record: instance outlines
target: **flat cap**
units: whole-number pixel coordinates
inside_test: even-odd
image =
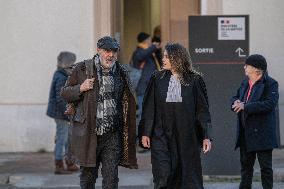
[[[101,38],[100,38],[97,43],[97,48],[99,48],[103,49],[108,50],[118,51],[120,48],[120,46],[116,39],[109,36],[105,36]]]

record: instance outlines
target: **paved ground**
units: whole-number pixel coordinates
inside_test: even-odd
[[[79,183],[78,173],[70,175],[63,175],[59,176],[53,174],[54,165],[53,162],[53,153],[0,153],[0,189],[14,189],[21,188],[30,189],[34,188],[49,189],[53,188],[64,189],[79,189]],[[150,158],[150,153],[146,153],[142,154],[138,154],[139,170],[132,170],[121,168],[119,170],[120,180],[119,184],[121,189],[148,189],[153,188],[152,184],[152,180]],[[239,176],[204,176],[205,185],[205,189],[238,189]],[[284,189],[284,150],[275,150],[273,158],[274,174],[275,183],[274,186],[275,189]],[[253,187],[253,189],[262,189],[261,184],[259,181],[260,172],[258,166],[256,166],[255,177]],[[97,186],[101,189],[101,178],[99,178]]]

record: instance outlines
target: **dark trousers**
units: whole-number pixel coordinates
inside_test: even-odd
[[[103,178],[102,185],[102,189],[117,189],[119,180],[118,177],[118,166],[121,156],[122,143],[122,139],[120,133],[116,131],[112,133],[108,133],[101,136],[97,136],[97,163],[96,167],[80,167],[80,185],[82,189],[95,189],[95,183],[98,176],[98,169],[102,163],[101,173]]]
[[[257,156],[258,161],[261,169],[261,178],[263,189],[272,189],[273,187],[273,180],[272,159],[272,150],[268,150],[251,152],[247,152],[245,145],[241,145],[240,150],[241,173],[241,178],[240,189],[251,189],[254,168],[254,164]]]

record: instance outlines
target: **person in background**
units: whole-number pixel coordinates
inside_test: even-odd
[[[155,27],[154,30],[152,39],[152,43],[156,42],[157,43],[161,43],[161,29],[160,25],[159,25]],[[162,48],[159,48],[155,53],[156,58],[160,65],[162,65]]]
[[[152,73],[157,70],[161,70],[160,65],[156,57],[155,52],[157,52],[161,47],[159,42],[151,42],[151,37],[148,33],[140,32],[137,36],[137,40],[138,44],[136,49],[133,53],[132,57],[133,65],[135,68],[143,70],[142,71],[141,76],[138,82],[138,84],[136,88],[137,102],[138,107],[137,114],[136,124],[138,127],[138,124],[141,118],[142,108],[142,103],[145,91],[148,84],[150,80]]]
[[[266,59],[261,55],[255,54],[248,57],[245,62],[244,69],[246,77],[242,82],[235,96],[232,97],[231,102],[231,108],[237,115],[238,119],[237,123],[236,144],[235,149],[240,147],[241,178],[240,189],[251,189],[252,187],[253,169],[256,158],[257,157],[261,170],[261,178],[263,189],[272,189],[273,187],[272,152],[273,148],[277,148],[279,144],[278,145],[276,134],[276,112],[275,110],[278,103],[279,96],[278,87],[278,82],[269,76],[267,72],[267,64]]]
[[[54,174],[69,174],[73,171],[78,171],[79,167],[70,160],[67,155],[68,151],[68,138],[69,122],[68,117],[63,113],[65,112],[67,103],[60,95],[61,88],[64,86],[68,76],[71,73],[72,67],[76,60],[76,55],[71,52],[60,52],[57,58],[57,69],[53,75],[52,83],[51,84],[48,103],[47,114],[49,117],[54,118],[56,125],[55,147],[54,151],[55,157],[55,169]],[[66,168],[65,169],[64,162],[64,157],[65,159]]]

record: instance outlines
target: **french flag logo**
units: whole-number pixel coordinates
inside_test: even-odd
[[[230,24],[230,20],[221,20],[221,24]]]

